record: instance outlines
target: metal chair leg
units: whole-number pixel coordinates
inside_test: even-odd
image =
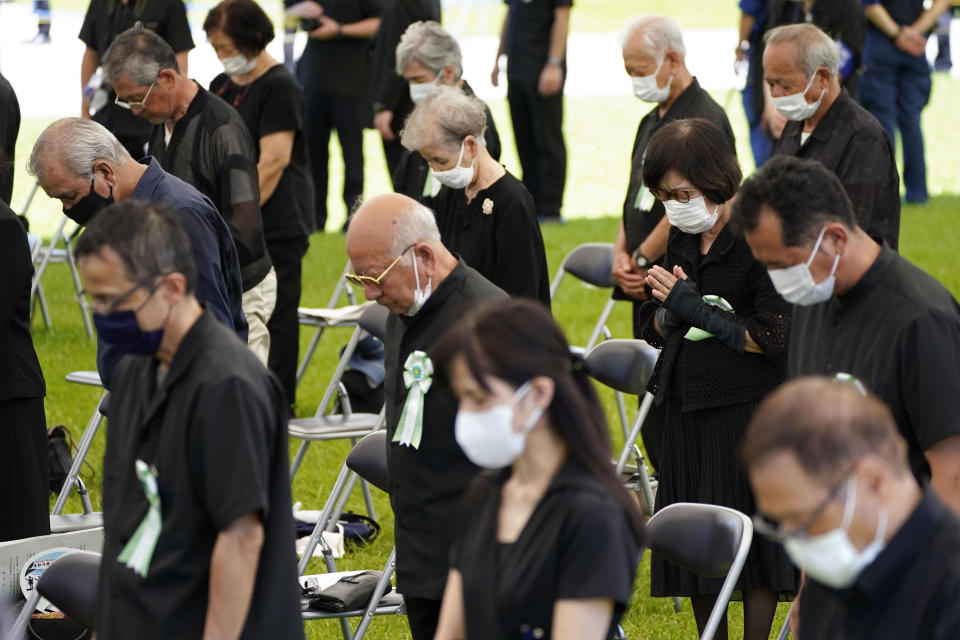
[[[83,503],[85,513],[91,513],[89,496],[85,497],[86,489],[79,477],[79,472],[102,422],[103,418],[100,409],[108,392],[104,391],[85,429],[78,445],[78,449],[63,486],[58,496],[51,515],[59,515],[62,511],[71,490],[76,487]]]

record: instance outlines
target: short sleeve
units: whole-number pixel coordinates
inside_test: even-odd
[[[619,506],[590,496],[576,498],[585,502],[574,511],[574,515],[567,523],[568,530],[559,562],[561,569],[556,592],[558,599],[573,599],[608,598],[621,605],[628,605],[632,592],[634,579],[639,562],[639,548],[635,541],[625,513]]]
[[[186,12],[185,6],[181,0],[169,0],[168,9],[166,17],[166,33],[164,38],[171,47],[175,53],[192,50],[195,46],[191,34]]]
[[[275,82],[270,86],[265,88],[263,102],[261,106],[259,120],[259,135],[263,137],[270,134],[282,131],[304,131],[304,98],[302,93],[291,76],[280,82]],[[259,145],[259,140],[254,142]]]
[[[91,0],[86,12],[78,37],[86,46],[93,49],[97,49],[96,34],[96,14],[98,10],[97,0]]]
[[[199,499],[215,528],[221,532],[238,518],[257,510],[265,520],[269,507],[269,457],[272,446],[271,430],[276,426],[271,406],[261,400],[262,394],[250,388],[239,378],[229,378],[205,390],[199,397],[195,421],[190,430],[189,443],[193,477]]]
[[[361,13],[364,19],[381,16],[382,10],[382,0],[361,0]]]

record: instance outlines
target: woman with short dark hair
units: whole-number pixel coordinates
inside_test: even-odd
[[[264,49],[274,36],[273,23],[254,0],[224,0],[211,9],[202,26],[225,70],[211,82],[210,90],[237,108],[257,144],[257,164],[264,235],[277,276],[276,305],[268,325],[271,341],[269,367],[279,377],[290,403],[294,401],[295,381],[299,344],[298,309],[301,291],[301,261],[309,246],[308,237],[313,230],[313,186],[304,135],[305,122],[303,92],[293,75]]]
[[[489,470],[479,475],[469,491],[453,552],[436,636],[438,640],[552,638],[559,640],[602,640],[612,637],[629,601],[640,552],[643,517],[613,471],[608,428],[599,401],[582,361],[571,357],[567,342],[546,308],[528,300],[500,300],[480,308],[441,338],[433,353],[439,368],[460,400],[454,435],[471,462]]]
[[[756,509],[753,496],[737,455],[739,442],[759,401],[784,380],[791,307],[776,293],[765,268],[753,256],[745,240],[728,229],[729,201],[735,196],[741,177],[740,167],[720,128],[703,118],[671,122],[655,134],[648,145],[643,166],[643,180],[655,197],[662,201],[671,226],[664,263],[651,269],[646,279],[655,299],[642,305],[638,320],[643,339],[662,350],[648,388],[665,411],[656,510],[677,502],[696,502],[723,505],[751,515]],[[744,600],[744,639],[767,639],[780,594],[795,592],[796,573],[781,546],[756,537],[737,587]],[[703,577],[683,570],[655,554],[651,561],[651,596],[689,596],[700,631],[704,628],[723,580]],[[717,636],[727,637],[725,621]]]

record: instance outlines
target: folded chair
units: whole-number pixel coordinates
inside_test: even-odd
[[[298,573],[301,577],[301,585],[309,562],[317,546],[321,546],[327,572],[333,574],[337,572],[332,552],[322,535],[325,530],[330,530],[336,522],[351,485],[351,477],[357,477],[386,492],[390,491],[386,457],[386,430],[380,430],[366,436],[356,443],[346,458],[300,560]],[[405,615],[402,597],[392,587],[390,582],[395,568],[396,553],[394,548],[391,552],[372,595],[363,609],[340,612],[326,612],[304,608],[302,614],[304,620],[325,619],[340,619],[344,640],[362,640],[374,615]],[[351,632],[348,618],[361,617],[358,627]]]
[[[48,243],[40,242],[32,251],[35,269],[31,286],[31,300],[39,300],[42,312],[47,326],[51,325],[49,314],[41,285],[42,278],[49,264],[54,263],[67,263],[76,293],[80,293],[82,289],[72,245],[72,241],[77,232],[69,236],[64,231],[68,218],[63,216],[56,230]],[[88,311],[78,304],[87,335],[90,339],[94,338],[92,320]],[[62,242],[64,248],[58,248]]]
[[[55,606],[69,618],[87,629],[95,630],[98,609],[100,554],[82,551],[72,551],[58,558],[47,567],[37,583],[9,634],[10,640],[19,640],[25,637],[31,614],[37,606],[42,596]]]
[[[633,455],[637,467],[631,471],[629,484],[641,498],[643,510],[649,515],[653,515],[654,501],[653,489],[656,483],[651,481],[643,454],[637,442],[641,428],[653,402],[653,395],[645,390],[659,355],[658,350],[641,340],[611,339],[598,344],[587,356],[585,360],[588,372],[596,380],[620,393],[644,397],[631,429],[627,433],[616,464],[617,475],[624,474],[629,456]]]
[[[750,518],[741,512],[723,506],[695,503],[676,503],[659,510],[648,522],[645,529],[647,544],[652,552],[660,554],[670,562],[684,569],[705,577],[726,577],[700,640],[712,640],[726,609],[742,570],[752,542],[753,526]]]

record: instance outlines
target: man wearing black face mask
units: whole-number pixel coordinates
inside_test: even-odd
[[[192,186],[163,171],[152,157],[143,164],[133,159],[116,138],[98,123],[78,118],[65,118],[52,123],[37,139],[27,167],[49,196],[61,200],[66,215],[84,227],[101,210],[113,202],[129,199],[164,203],[178,212],[190,242],[198,272],[196,294],[222,323],[246,340],[247,324],[241,306],[241,277],[237,252],[227,226],[210,201]],[[122,353],[105,342],[102,334],[98,347],[98,368],[103,384],[109,388],[113,370]]]

